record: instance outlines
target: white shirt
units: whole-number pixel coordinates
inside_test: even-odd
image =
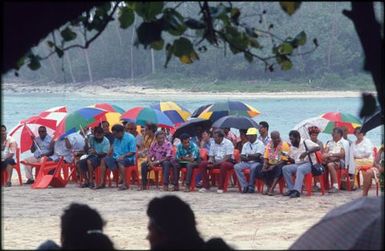
[[[13,148],[12,150],[10,146],[12,144],[16,144],[16,142],[12,136],[7,135],[6,141],[1,143],[5,144],[4,145],[4,150],[2,146],[1,158],[2,162],[4,160],[5,156],[9,154],[10,153],[14,153],[13,157],[11,157],[15,160],[16,155],[16,151],[15,153]]]
[[[328,141],[326,146],[327,146],[329,154],[330,153],[340,153],[342,147],[343,149],[344,147],[344,146],[341,140],[340,140],[336,142],[333,140],[329,140],[331,141]]]
[[[304,160],[302,160],[300,159],[300,155],[305,152],[306,152],[306,149],[304,143],[305,141],[308,150],[312,149],[313,148],[318,147],[320,146],[309,139],[304,140],[302,139],[301,139],[298,147],[296,147],[293,145],[291,145],[290,150],[288,155],[291,158],[297,163],[309,162],[308,156],[305,157]],[[312,153],[310,154],[313,164],[317,163],[316,156],[315,158],[315,153]]]
[[[349,159],[349,155],[350,143],[349,141],[343,138],[342,137],[340,141],[342,142],[344,148],[345,154],[345,167],[348,167],[350,163]]]
[[[252,155],[259,153],[263,155],[264,154],[265,146],[262,141],[261,141],[257,139],[252,143],[248,141],[243,145],[241,154],[244,155],[249,155],[254,154]],[[250,163],[255,162],[254,160],[250,160],[252,161],[247,161]]]
[[[354,158],[364,158],[371,159],[373,158],[372,154],[373,150],[373,145],[371,141],[367,138],[365,136],[362,141],[358,144],[355,142],[352,143],[349,150],[349,161],[350,165],[349,166],[349,173],[353,174],[355,170],[356,165],[355,164]]]
[[[67,136],[67,137],[70,142],[72,146],[72,148],[71,150],[76,153],[76,152],[83,151],[85,146],[85,140],[83,136],[79,133],[73,133]]]
[[[215,143],[215,140],[210,146],[209,152],[209,156],[213,156],[215,161],[218,161],[223,160],[226,155],[233,155],[234,150],[234,146],[232,142],[229,140],[225,138],[223,138],[222,142],[219,144]]]

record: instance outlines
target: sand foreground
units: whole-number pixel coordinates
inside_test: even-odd
[[[60,217],[64,208],[72,202],[85,203],[98,210],[107,223],[104,231],[113,241],[116,249],[148,249],[149,245],[146,239],[148,219],[146,215],[147,204],[154,197],[170,194],[176,195],[189,203],[194,211],[200,233],[205,240],[217,236],[224,238],[226,242],[238,249],[286,249],[310,227],[317,222],[331,209],[360,197],[362,192],[358,190],[353,192],[341,191],[337,194],[325,194],[315,193],[310,197],[303,195],[297,199],[290,199],[281,195],[271,196],[266,196],[259,194],[240,194],[236,188],[230,188],[228,192],[223,194],[217,194],[214,187],[210,192],[203,194],[196,192],[161,192],[154,187],[147,191],[136,191],[136,186],[132,186],[130,190],[118,192],[115,186],[101,190],[82,189],[73,184],[68,184],[66,188],[52,188],[40,190],[31,189],[29,185],[18,186],[14,181],[14,186],[9,188],[2,188],[2,249],[34,249],[43,241],[51,239],[60,244]],[[371,191],[372,197],[375,192]]]

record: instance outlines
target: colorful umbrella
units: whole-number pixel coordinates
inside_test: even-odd
[[[172,127],[174,126],[172,121],[163,113],[153,108],[147,107],[136,107],[129,110],[123,114],[120,118],[122,120],[135,122],[136,124],[144,126],[150,123],[155,124],[162,127]]]
[[[193,112],[191,116],[192,118],[196,118],[206,109],[213,104],[206,104],[208,105],[204,105],[199,107]]]
[[[259,128],[259,126],[257,122],[245,116],[233,115],[228,115],[230,116],[225,116],[217,120],[212,126],[212,127],[221,128],[231,128],[242,129],[246,129],[254,127],[255,128]]]
[[[122,108],[116,105],[114,105],[107,103],[99,103],[95,104],[88,107],[91,107],[97,108],[105,110],[109,112],[116,112],[122,114],[126,111]]]
[[[149,106],[160,111],[166,114],[169,119],[175,124],[184,123],[191,114],[187,109],[180,105],[174,102],[168,101],[170,102],[160,102],[156,104]]]
[[[242,102],[238,101],[227,101],[223,102],[218,102],[206,108],[198,117],[199,118],[205,119],[209,119],[213,122],[214,122],[220,118],[229,115],[241,115],[246,116],[251,118],[256,116],[260,114],[260,112],[251,106]]]
[[[110,126],[110,131],[112,127],[112,126],[116,124],[121,124],[120,117],[125,111],[121,107],[114,105],[113,105],[106,103],[98,103],[100,104],[95,104],[88,107],[93,107],[101,109],[107,111],[104,116],[99,117],[99,119],[93,123],[88,126],[93,127],[100,125],[99,124],[103,121],[108,121]]]
[[[101,109],[96,108],[86,107],[73,112],[66,115],[66,117],[60,122],[54,135],[54,139],[62,138],[70,134],[78,131],[88,126],[96,121],[106,113],[106,111]]]
[[[322,131],[325,133],[332,133],[333,128],[336,127],[341,127],[345,126],[350,134],[354,133],[354,129],[359,126],[361,126],[361,120],[356,117],[348,113],[334,112],[329,112],[321,115],[320,117],[328,120],[333,123],[329,123],[325,129]]]

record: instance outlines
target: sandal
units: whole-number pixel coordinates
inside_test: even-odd
[[[139,186],[137,190],[138,191],[146,190],[146,186]]]
[[[268,192],[267,195],[270,196],[274,196],[274,192]]]
[[[120,185],[122,186],[119,186],[118,190],[120,191],[124,190],[127,190],[129,188],[125,185]]]
[[[89,187],[89,184],[87,183],[83,183],[83,185],[82,183],[80,187],[83,188]]]
[[[5,186],[6,187],[11,187],[12,185],[12,183],[11,182],[7,182]]]
[[[103,185],[96,186],[95,189],[104,189],[106,187],[105,184],[101,184]]]

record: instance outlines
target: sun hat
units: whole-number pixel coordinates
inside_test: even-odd
[[[257,135],[257,129],[255,128],[249,128],[247,131],[246,135]]]

